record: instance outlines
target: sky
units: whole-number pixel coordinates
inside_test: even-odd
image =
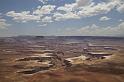
[[[13,36],[27,35],[44,36],[117,36],[121,37],[120,36],[124,37],[124,0],[0,0],[0,37]]]

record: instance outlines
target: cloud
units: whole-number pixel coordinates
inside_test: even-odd
[[[123,29],[124,31],[124,22],[123,22],[116,27],[100,27],[94,24],[90,26],[83,27],[77,30],[80,34],[84,35],[88,35],[101,36],[124,36]]]
[[[42,21],[43,22],[47,23],[52,22],[53,22],[51,17],[49,17],[47,16],[43,18]]]
[[[70,35],[76,35],[80,36],[78,35],[87,36],[124,36],[124,31],[123,33],[124,29],[124,22],[121,22],[121,23],[114,27],[109,27],[111,26],[107,27],[101,27],[94,24],[86,26],[79,28],[68,28],[66,31],[65,29],[65,34]]]
[[[60,19],[64,20],[62,19],[70,19],[68,18],[73,19],[71,18],[75,19],[73,18],[77,19],[78,18],[89,17],[101,14],[106,14],[112,10],[112,9],[116,8],[116,6],[121,2],[118,0],[113,0],[115,1],[110,0],[109,2],[102,2],[95,4],[97,3],[93,2],[93,0],[76,0],[76,2],[71,4],[66,4],[63,6],[58,7],[57,10],[57,14],[56,11],[54,15],[56,18],[56,20]]]
[[[103,2],[102,1],[98,3],[96,3],[92,0],[75,0],[75,3],[67,4],[63,5],[65,6],[60,6],[56,8],[56,11],[54,8],[56,7],[54,6],[52,10],[51,8],[52,12],[54,10],[53,17],[54,20],[55,18],[55,21],[58,21],[70,19],[79,19],[81,18],[95,16],[101,14],[106,14],[112,10],[112,9],[116,9],[120,12],[124,11],[123,10],[123,5],[119,5],[122,4],[123,1],[121,0],[107,0]],[[111,19],[107,17],[102,17],[100,20],[102,21],[109,20]],[[41,11],[42,13],[42,10]]]
[[[93,1],[91,0],[76,0],[76,6],[79,7],[88,5]]]
[[[58,11],[62,11],[69,12],[73,11],[76,4],[66,4],[63,6],[61,6],[57,8]]]
[[[120,13],[124,13],[124,3],[122,4],[120,6],[119,5],[117,9]]]
[[[6,15],[13,18],[13,20],[17,21],[15,22],[21,22],[19,21],[23,22],[32,21],[36,21],[40,20],[40,16],[38,16],[30,14],[30,11],[24,11],[20,13],[16,13],[15,11],[11,11],[6,14]]]
[[[99,3],[96,5],[95,6],[93,1],[90,5],[89,5],[85,7],[82,7],[80,11],[79,10],[78,15],[83,16],[81,17],[86,17],[93,16],[101,14],[105,14],[109,12],[116,7],[116,6],[118,2],[116,1],[111,2],[105,3],[106,2]]]
[[[40,24],[39,27],[43,27],[47,26],[47,24]]]
[[[64,14],[57,12],[55,13],[54,13],[53,17],[54,17],[56,21],[58,21],[70,19],[79,19],[80,18],[77,14],[72,12],[68,12]]]
[[[1,19],[0,17],[0,29],[4,29],[9,26],[11,25],[9,24],[7,24],[5,19]]]
[[[37,0],[44,4],[46,4],[48,1],[49,0]]]
[[[40,7],[42,6],[38,6],[36,10],[34,10],[31,14],[31,11],[24,11],[20,12],[12,11],[7,12],[6,14],[8,17],[12,17],[14,21],[15,20],[17,22],[23,22],[24,23],[30,21],[34,21],[38,22],[42,21],[41,18],[42,17],[46,15],[51,14],[52,10],[53,11],[55,7],[54,5],[43,5],[45,6]],[[44,20],[46,20],[45,18]]]
[[[43,5],[45,6],[40,7],[42,6],[38,6],[36,10],[33,11],[34,16],[35,15],[38,15],[43,16],[45,14],[51,14],[51,13],[55,8],[57,6],[53,5]]]
[[[104,16],[102,17],[98,20],[103,21],[110,20],[111,18],[106,17],[108,16]]]
[[[47,4],[43,4],[43,6],[41,6],[39,5],[35,10],[31,11],[25,11],[19,12],[11,11],[6,14],[8,16],[14,18],[12,19],[18,22],[23,21],[21,22],[34,21],[39,22],[43,20],[43,21],[45,20],[46,22],[46,19],[40,19],[45,17],[48,16],[52,18],[50,19],[55,19],[52,21],[58,21],[72,19],[82,19],[80,18],[95,16],[101,14],[106,14],[112,10],[112,9],[116,9],[120,12],[123,12],[124,8],[123,9],[124,5],[123,7],[122,2],[123,4],[122,0],[107,0],[103,2],[102,1],[98,3],[94,2],[94,0],[75,0],[75,2],[74,3],[66,4],[63,6],[49,5],[51,4],[45,5]],[[100,19],[101,21],[108,20],[110,19],[106,17],[103,17]],[[48,0],[38,0],[40,1],[44,3],[44,2],[48,2]]]
[[[75,10],[75,3],[71,4],[66,4],[63,6],[61,6],[56,9],[57,11],[54,13],[53,18],[55,18],[56,21],[58,21],[70,19],[80,19],[80,18],[77,14]]]
[[[124,20],[120,19],[119,22],[122,22]]]

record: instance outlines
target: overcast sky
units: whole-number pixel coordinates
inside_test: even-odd
[[[124,36],[124,0],[0,0],[0,36],[9,36],[28,35],[55,35],[80,36]]]

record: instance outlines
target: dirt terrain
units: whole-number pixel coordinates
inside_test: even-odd
[[[78,36],[74,37],[74,36],[67,37],[63,36],[59,37],[51,36],[47,37],[41,36],[19,36],[17,37],[1,37],[0,40],[0,82],[124,82],[124,38],[116,37],[84,37]],[[105,57],[96,57],[88,56],[85,54],[84,49],[86,48],[90,51],[104,52],[111,53],[112,55]],[[98,45],[97,47],[89,47],[88,45],[89,43],[94,45]],[[83,57],[81,56],[86,56],[86,60],[82,60],[78,57]],[[71,60],[73,57],[73,63],[66,61],[70,58]],[[102,47],[100,46],[99,45],[102,45]]]

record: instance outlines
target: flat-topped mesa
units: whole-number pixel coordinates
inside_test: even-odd
[[[40,54],[41,53],[37,54],[34,54],[34,56],[45,57],[53,57],[53,53],[46,53]]]
[[[42,50],[43,53],[54,53],[56,51],[52,50]]]
[[[31,48],[44,48],[45,46],[33,45],[31,45],[27,47]]]
[[[55,57],[51,56],[31,56],[29,57],[22,58],[15,60],[18,61],[24,61],[37,60],[42,61],[46,60],[50,60]]]
[[[28,47],[30,48],[18,50],[18,52],[29,53],[43,53],[41,54],[46,53],[54,53],[54,50],[42,50],[38,48],[36,49],[32,48]]]
[[[50,65],[54,65],[50,62],[52,61],[45,61],[41,62],[35,61],[26,61],[28,62],[24,62],[26,63],[25,67],[28,68],[32,67],[30,68],[35,67],[49,67]]]
[[[89,52],[88,51],[87,56],[100,58],[103,57],[112,55],[112,53],[102,52]]]
[[[50,69],[53,65],[54,64],[49,64],[45,66],[37,66],[30,69],[26,69],[18,71],[17,73],[29,74],[33,74],[41,71],[44,72]]]
[[[96,47],[101,47],[105,48],[109,49],[107,48],[112,49],[112,47],[105,47],[108,45],[94,45],[90,44],[89,43],[88,48],[83,48],[83,52],[85,55],[86,56],[90,58],[90,59],[95,58],[99,58],[103,59],[107,57],[107,56],[111,56],[113,54],[109,52],[98,48],[99,49],[94,48],[96,49],[93,49],[89,48],[89,44],[91,48],[92,45],[93,48]]]
[[[112,47],[114,45],[97,45],[89,43],[86,45],[89,47]]]
[[[109,47],[104,47],[105,50],[119,50],[117,48]]]
[[[67,67],[73,65],[73,64],[77,64],[84,63],[82,62],[88,58],[88,57],[81,55],[82,56],[68,58],[64,60],[64,62]]]
[[[117,47],[117,45],[109,45],[101,44],[103,45],[98,44],[94,44],[88,43],[87,45],[88,49],[92,49],[95,50],[93,49],[97,50],[96,49],[109,50],[119,50],[114,47]]]

